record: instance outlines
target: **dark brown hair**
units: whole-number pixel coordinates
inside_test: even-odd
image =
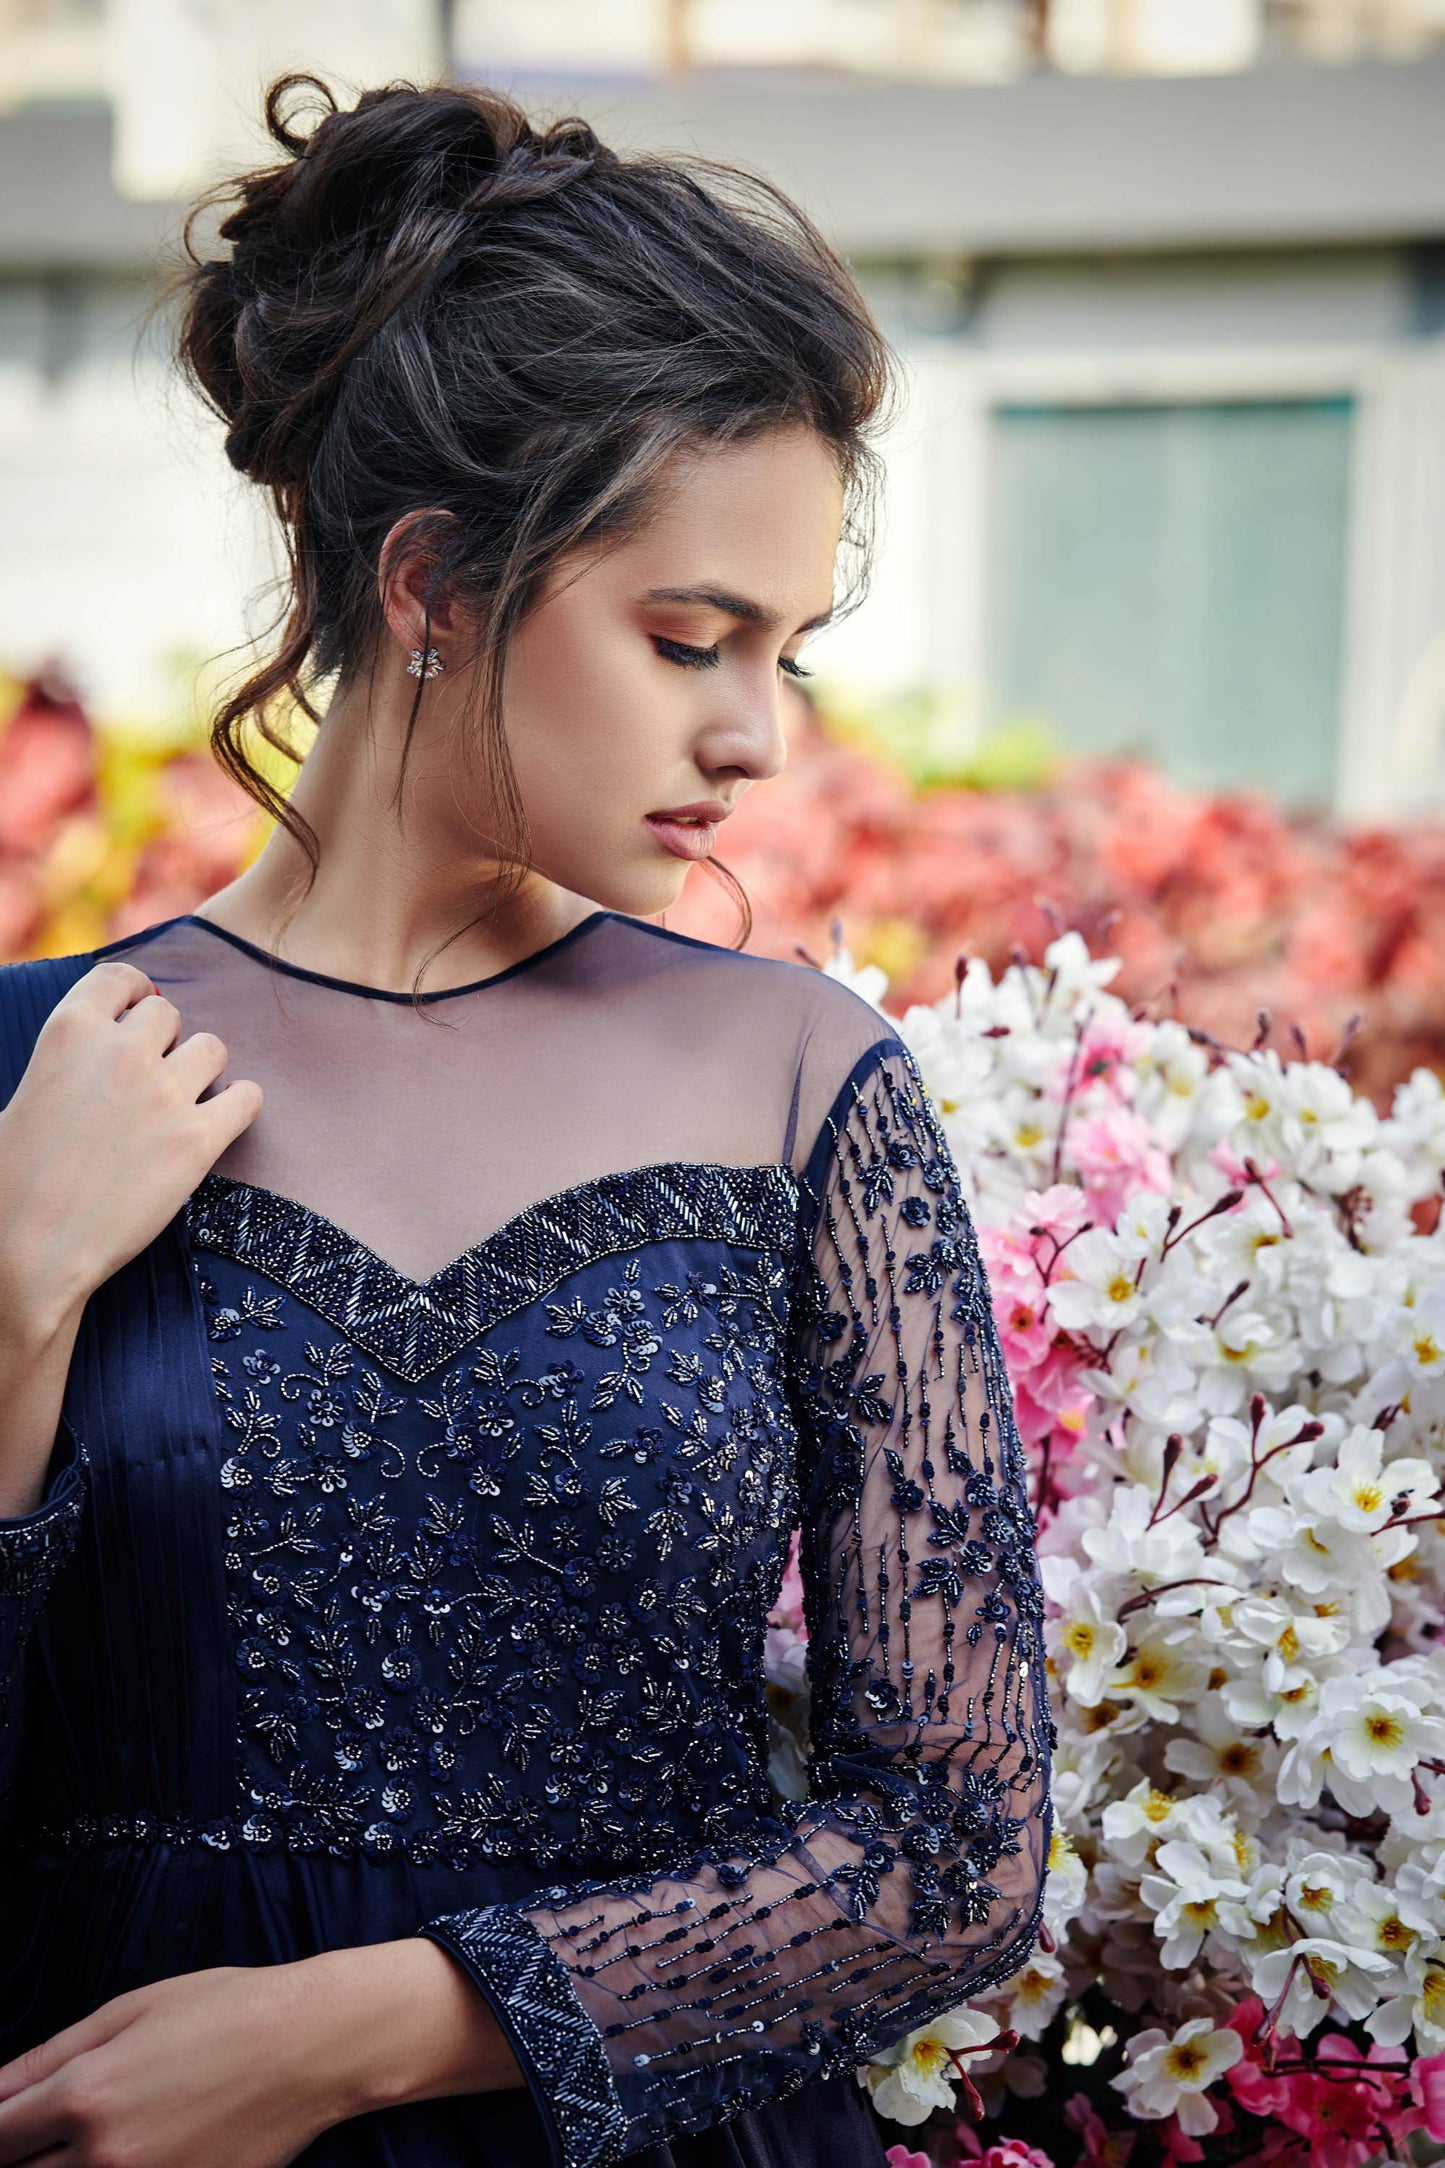
[[[427,618],[444,590],[478,616],[477,699],[468,734],[491,791],[504,867],[491,908],[525,876],[530,842],[501,721],[508,644],[552,568],[571,551],[636,531],[667,460],[680,449],[803,422],[835,448],[846,488],[844,607],[861,590],[876,462],[867,437],[889,390],[889,352],[851,276],[806,216],[768,182],[705,160],[615,155],[577,118],[536,129],[516,103],[487,88],[399,83],[368,91],[344,111],[320,77],[290,72],[269,85],[264,118],[285,160],[218,183],[194,204],[183,227],[184,256],[161,299],[180,303],[175,353],[183,373],[223,421],[229,461],[268,492],[287,545],[278,648],[213,716],[212,747],[223,768],[298,840],[315,875],[320,849],[313,829],[247,758],[242,736],[248,720],[288,759],[301,759],[268,712],[283,693],[317,721],[316,689],[334,675],[342,688],[373,667],[385,627],[377,594],[381,544],[399,518],[416,509],[407,537],[428,551]],[[201,213],[231,203],[217,230],[231,250],[225,258],[198,255],[192,231]],[[297,91],[325,107],[308,134],[289,115]],[[419,682],[408,724],[402,774],[425,684]]]

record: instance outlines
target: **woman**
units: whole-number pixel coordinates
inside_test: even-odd
[[[289,543],[291,607],[279,653],[217,718],[220,757],[281,818],[256,863],[199,909],[92,952],[2,972],[0,1555],[10,1796],[0,1977],[0,2159],[158,2168],[646,2162],[879,2163],[883,2142],[854,2073],[868,2055],[1015,1970],[1035,1938],[1049,1825],[1040,1606],[1022,1461],[968,1209],[914,1062],[878,1012],[820,972],[684,938],[655,925],[744,792],[781,768],[780,685],[831,606],[839,536],[855,535],[887,357],[855,287],[805,219],[759,182],[609,152],[577,121],[540,133],[498,96],[396,85],[340,110],[312,77],[269,92],[280,164],[238,182],[225,260],[189,259],[180,358],[225,421],[232,463],[270,491]],[[782,1802],[768,1788],[762,1632],[800,1524],[812,1673],[813,1796]],[[334,689],[288,803],[249,768],[238,732],[277,692]],[[282,110],[298,83],[327,102],[308,136]]]

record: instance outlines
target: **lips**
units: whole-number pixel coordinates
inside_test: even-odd
[[[645,823],[663,847],[674,855],[688,860],[699,860],[709,856],[715,845],[717,828],[714,822],[682,819],[678,816],[648,815]]]
[[[715,845],[718,824],[730,814],[732,807],[720,801],[702,801],[681,807],[668,809],[646,816],[646,824],[660,843],[672,854],[690,860],[699,860],[710,855]]]

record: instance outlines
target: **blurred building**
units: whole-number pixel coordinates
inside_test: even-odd
[[[260,83],[282,65],[316,66],[344,93],[392,75],[493,78],[545,110],[581,109],[617,143],[699,150],[763,169],[803,199],[856,264],[906,361],[911,392],[889,448],[890,484],[878,579],[863,610],[815,644],[818,667],[877,697],[925,688],[960,739],[1036,716],[1074,745],[1144,749],[1189,782],[1253,782],[1361,817],[1445,806],[1445,0],[607,0],[42,0],[0,0],[0,663],[65,654],[99,705],[144,710],[176,699],[176,665],[265,629],[266,530],[191,399],[166,372],[162,323],[142,327],[156,252],[175,237],[181,204],[219,170],[256,154]]]

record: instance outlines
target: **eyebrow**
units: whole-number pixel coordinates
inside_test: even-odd
[[[746,623],[762,626],[773,626],[779,622],[777,615],[756,602],[711,585],[691,587],[660,587],[647,591],[644,600],[651,602],[668,602],[711,607]],[[797,629],[802,633],[818,629],[831,619],[833,612],[831,608],[809,620]]]

